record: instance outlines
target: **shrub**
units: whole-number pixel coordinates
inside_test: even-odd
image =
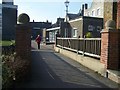
[[[92,33],[91,32],[87,32],[85,36],[87,37],[85,38],[92,38]]]
[[[26,71],[29,71],[30,62],[27,60],[23,60],[22,58],[18,57],[17,57],[14,55],[11,55],[7,56],[3,56],[2,59],[2,80],[3,78],[2,83],[3,88],[7,88],[11,87],[11,86],[13,83],[14,80],[15,82],[18,81],[24,80],[24,78],[28,72]]]

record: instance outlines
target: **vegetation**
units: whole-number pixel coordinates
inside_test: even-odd
[[[15,47],[15,41],[1,41],[0,43],[2,47],[3,45],[2,52],[2,56],[0,58],[2,58],[2,88],[5,89],[9,88],[15,83],[13,82],[17,82],[23,80],[24,80],[24,78],[28,72],[26,71],[29,71],[30,61],[23,59],[18,56],[17,57],[14,49],[15,49],[14,45]]]
[[[0,46],[2,46],[2,55],[8,55],[9,53],[9,55],[14,53],[15,49],[15,41],[13,40],[9,41],[0,41]]]
[[[12,86],[13,82],[19,81],[23,80],[24,76],[28,73],[26,72],[29,71],[29,61],[27,60],[23,60],[22,58],[18,57],[16,57],[16,54],[11,54],[13,55],[6,55],[4,56],[3,54],[2,59],[2,85],[3,89],[6,88],[10,88]]]
[[[85,38],[92,38],[92,33],[91,32],[87,32],[85,36],[87,37]]]
[[[9,41],[0,41],[0,46],[6,46],[15,45],[15,41],[13,40]]]

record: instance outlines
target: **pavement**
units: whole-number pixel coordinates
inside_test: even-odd
[[[31,71],[28,75],[28,76],[24,82],[18,83],[13,87],[16,88],[90,88],[94,89],[98,88],[102,89],[103,88],[108,90],[112,90],[113,88],[120,89],[118,84],[112,81],[107,78],[103,77],[97,73],[96,73],[89,69],[83,66],[79,63],[71,59],[70,58],[63,55],[54,51],[53,46],[54,45],[47,45],[41,44],[40,50],[37,49],[37,46],[35,42],[33,40],[32,43],[32,51],[31,49],[32,55],[31,67]]]

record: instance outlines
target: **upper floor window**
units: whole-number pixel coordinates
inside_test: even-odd
[[[100,9],[101,8],[97,9],[97,15],[100,15]]]
[[[93,31],[94,28],[93,25],[89,25],[88,27],[88,31]]]
[[[90,13],[88,11],[87,16],[90,16]]]
[[[102,27],[101,26],[97,26],[97,31],[101,31],[102,29]]]
[[[92,16],[95,16],[95,11],[93,9],[92,14]]]

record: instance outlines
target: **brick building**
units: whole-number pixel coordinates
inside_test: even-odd
[[[56,34],[59,33],[60,34],[61,33],[65,33],[60,31],[62,30],[60,29],[64,30],[64,18],[59,18],[61,17],[57,18],[57,19],[56,23],[52,24],[50,28],[44,28],[43,31],[43,41],[47,43],[54,43],[55,42]]]
[[[91,33],[93,38],[97,38],[102,36],[101,35],[100,33],[103,28],[103,18],[90,17],[82,16],[80,17],[69,21],[70,26],[69,24],[71,32],[71,37],[74,38],[75,37],[76,38],[80,37],[83,38],[85,34],[86,35],[89,31]]]
[[[32,30],[32,39],[35,39],[39,33],[43,38],[43,31],[45,27],[46,29],[51,27],[52,23],[51,25],[51,22],[46,21],[48,22],[33,22],[35,21],[31,22],[30,23]]]

